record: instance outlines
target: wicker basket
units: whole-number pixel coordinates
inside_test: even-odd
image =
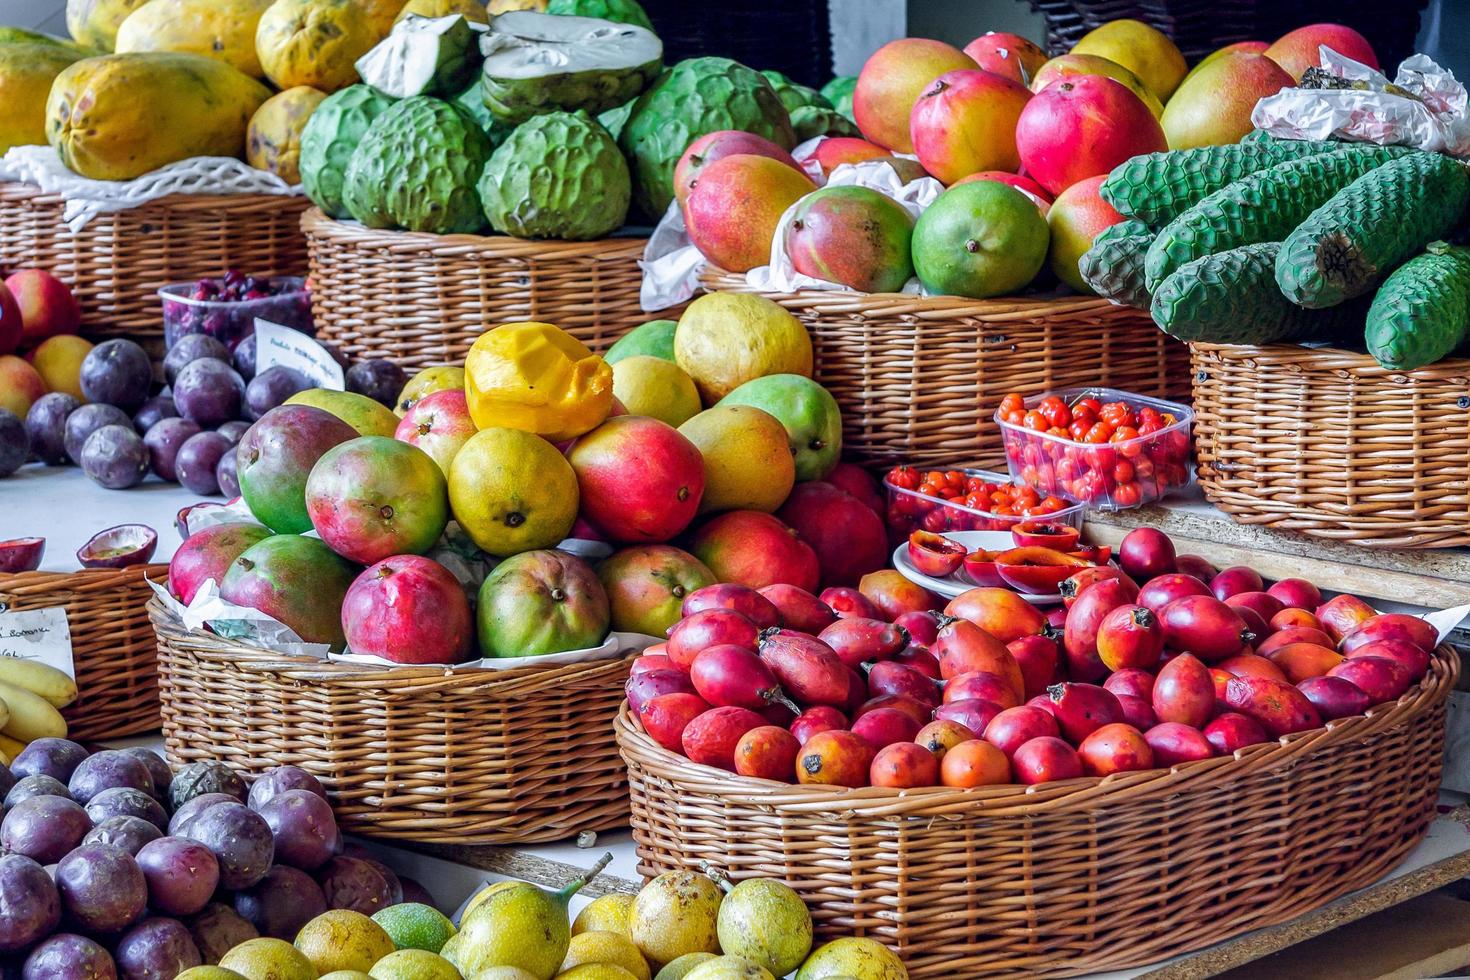
[[[612,730],[630,665],[625,659],[559,666],[454,672],[440,668],[372,668],[266,651],[188,628],[156,599],[147,606],[157,637],[166,750],[175,765],[203,759],[222,759],[249,777],[281,763],[299,765],[316,775],[329,790],[342,829],[369,837],[438,843],[503,844],[559,840],[583,832],[628,825],[627,783]]]
[[[1266,525],[1373,548],[1422,548],[1470,546],[1470,359],[1450,359],[1409,373],[1384,369],[1365,353],[1288,345],[1249,346],[1194,344],[1193,348],[1195,427],[1199,481],[1209,499],[1241,523]]]
[[[764,293],[799,317],[807,326],[814,346],[815,378],[834,395],[843,412],[844,456],[868,465],[1004,465],[1004,446],[993,416],[1003,396],[1012,390],[1027,396],[1058,388],[1100,385],[1146,395],[1177,398],[1188,394],[1187,347],[1158,330],[1147,313],[1088,297],[971,300],[959,298],[805,290],[794,294]],[[711,269],[701,277],[707,290],[750,292],[745,276]]]
[[[319,337],[333,342],[352,358],[390,358],[408,370],[462,362],[475,338],[498,323],[526,320],[547,321],[565,329],[595,351],[602,351],[630,328],[661,315],[644,313],[639,300],[642,272],[638,265],[647,239],[632,237],[586,242],[531,241],[505,236],[449,235],[376,230],[332,219],[313,207],[302,216],[301,225],[309,244],[315,318]]]
[[[117,569],[92,569],[72,573],[34,572],[0,575],[0,612],[65,607],[71,639],[73,661],[79,694],[77,701],[63,711],[71,739],[84,740],[117,738],[158,730],[160,723],[156,645],[144,606],[153,594],[144,578],[162,582],[168,572],[165,563]]]
[[[1299,915],[1384,875],[1418,843],[1434,816],[1444,747],[1445,701],[1459,673],[1458,656],[1442,646],[1424,683],[1392,705],[1221,758],[1156,770],[1034,786],[899,791],[790,785],[741,777],[690,762],[651,741],[624,708],[616,731],[628,768],[640,874],[647,876],[708,862],[736,879],[763,876],[785,878],[807,900],[820,938],[867,935],[895,948],[914,977],[1061,977],[1150,963]]]
[[[157,289],[168,283],[215,276],[232,267],[256,275],[306,275],[308,257],[297,219],[309,203],[306,198],[271,195],[174,195],[116,213],[99,214],[74,233],[63,222],[63,199],[22,183],[0,183],[0,269],[42,267],[71,285],[81,304],[86,333],[104,336],[126,336],[162,352],[163,324]]]

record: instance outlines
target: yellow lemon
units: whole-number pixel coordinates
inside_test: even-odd
[[[695,299],[681,316],[674,341],[676,363],[692,377],[705,403],[710,405],[746,381],[771,374],[788,373],[811,377],[813,360],[811,340],[804,326],[791,313],[767,298],[752,294],[710,293]]]
[[[607,418],[613,403],[612,368],[574,337],[554,325],[538,322],[505,323],[478,337],[465,360],[465,386],[469,411],[476,426],[482,429],[498,426],[524,430],[558,443],[589,431]]]
[[[1072,49],[1072,53],[1097,55],[1112,60],[1133,72],[1161,102],[1167,102],[1188,71],[1187,63],[1177,46],[1164,34],[1148,24],[1132,19],[1118,19],[1104,24],[1085,35]]]
[[[567,459],[544,439],[520,429],[495,427],[484,428],[465,443],[451,463],[448,481],[450,504],[456,519],[474,543],[488,553],[504,558],[525,551],[553,547],[567,536],[576,518],[579,496],[577,477]]]
[[[639,355],[622,359],[612,366],[614,396],[624,404],[630,414],[654,417],[676,428],[700,412],[701,406],[699,393],[693,381],[685,371],[676,364],[653,356]]]
[[[771,414],[755,406],[721,404],[700,413],[679,427],[679,432],[696,445],[703,457],[705,474],[705,488],[700,505],[700,513],[730,510],[753,510],[773,512],[787,499],[795,482],[795,463],[785,427]]]

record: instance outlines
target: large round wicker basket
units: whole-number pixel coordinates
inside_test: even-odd
[[[1369,355],[1345,350],[1284,345],[1254,346],[1194,344],[1192,350],[1198,480],[1210,500],[1241,523],[1266,525],[1369,547],[1424,548],[1470,545],[1470,359],[1450,359],[1409,373],[1380,368]]]
[[[764,294],[793,313],[806,325],[814,347],[814,378],[836,397],[843,414],[844,456],[868,465],[998,465],[1006,458],[999,428],[992,421],[1003,395],[1013,391],[1028,396],[1066,387],[1106,386],[1139,394],[1175,398],[1188,394],[1187,347],[1160,332],[1146,313],[1093,297],[971,299],[815,290]],[[710,268],[701,278],[708,290],[751,292],[745,276]]]
[[[309,245],[314,313],[319,336],[336,344],[352,358],[389,358],[410,369],[461,363],[476,338],[499,323],[528,320],[543,321],[562,327],[595,351],[602,351],[629,329],[658,315],[643,312],[639,298],[644,237],[624,237],[585,242],[524,240],[506,236],[445,235],[374,229],[332,219],[313,207],[300,218]]]
[[[250,777],[276,765],[293,764],[311,771],[327,788],[343,830],[370,837],[435,843],[502,844],[560,840],[584,831],[627,826],[627,785],[612,728],[630,666],[625,658],[570,665],[458,671],[444,668],[377,668],[267,651],[187,627],[156,598],[147,608],[157,636],[165,747],[174,764],[218,758]]]
[[[309,203],[306,198],[271,195],[174,195],[121,211],[97,215],[73,233],[63,221],[64,199],[23,183],[0,183],[0,269],[41,268],[54,274],[71,286],[82,307],[84,331],[90,335],[124,336],[152,346],[155,354],[162,354],[163,322],[157,290],[168,283],[218,276],[230,268],[258,276],[304,276],[307,269],[306,245],[299,226],[299,216]]]
[[[145,607],[153,594],[146,580],[162,581],[167,573],[167,564],[151,564],[118,569],[95,569],[66,573],[35,571],[0,576],[0,613],[63,607],[66,612],[79,698],[63,711],[71,738],[83,741],[116,738],[158,730],[160,723],[156,645]]]
[[[1418,844],[1434,815],[1444,747],[1445,701],[1459,674],[1458,656],[1442,646],[1424,682],[1394,704],[1224,757],[1155,770],[1037,785],[901,791],[789,785],[744,777],[698,765],[657,745],[624,708],[616,728],[630,778],[634,833],[643,876],[710,864],[735,878],[781,877],[802,895],[813,915],[819,939],[859,933],[897,950],[913,977],[1068,977],[1153,962],[1299,915],[1380,878]]]

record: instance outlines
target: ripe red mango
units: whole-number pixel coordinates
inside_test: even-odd
[[[1016,143],[1025,171],[1054,195],[1081,180],[1106,174],[1133,156],[1167,149],[1164,132],[1146,104],[1120,82],[1102,76],[1078,75],[1054,82],[1035,95],[1022,112],[1016,128]]]
[[[977,67],[976,62],[957,48],[940,41],[922,38],[903,38],[885,44],[871,55],[860,71],[853,95],[853,113],[858,128],[868,140],[895,151],[910,153],[913,149],[910,133],[910,120],[915,102],[932,81],[946,72]]]
[[[922,93],[913,106],[910,125],[911,144],[923,167],[946,186],[974,173],[991,170],[1018,171],[1021,162],[1015,141],[1016,124],[1032,93],[1019,81],[976,68],[948,72],[935,79]]]
[[[783,212],[800,198],[817,188],[805,174],[782,162],[754,154],[739,154],[718,160],[704,168],[683,205],[684,220],[691,242],[716,266],[739,273],[769,263],[772,240]]]
[[[1369,41],[1356,30],[1341,24],[1321,23],[1300,27],[1282,36],[1264,50],[1264,55],[1282,67],[1295,80],[1299,81],[1308,67],[1320,67],[1320,47],[1324,45],[1336,52],[1375,69],[1379,68],[1378,59]]]
[[[988,32],[973,40],[963,48],[964,53],[973,59],[982,70],[1005,76],[1026,86],[1048,59],[1045,51],[1035,43],[1016,34],[1004,32]]]

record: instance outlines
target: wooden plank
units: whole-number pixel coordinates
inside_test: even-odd
[[[1299,535],[1241,526],[1217,517],[1150,506],[1130,511],[1090,514],[1085,529],[1090,540],[1115,546],[1136,526],[1154,526],[1170,535],[1180,552],[1199,554],[1218,565],[1249,564],[1269,578],[1302,577],[1332,591],[1349,592],[1369,598],[1440,608],[1470,603],[1470,553],[1457,549],[1404,552],[1376,551],[1305,538]]]
[[[1417,980],[1449,973],[1470,963],[1470,903],[1439,890],[1410,900],[1218,976],[1220,980]]]

